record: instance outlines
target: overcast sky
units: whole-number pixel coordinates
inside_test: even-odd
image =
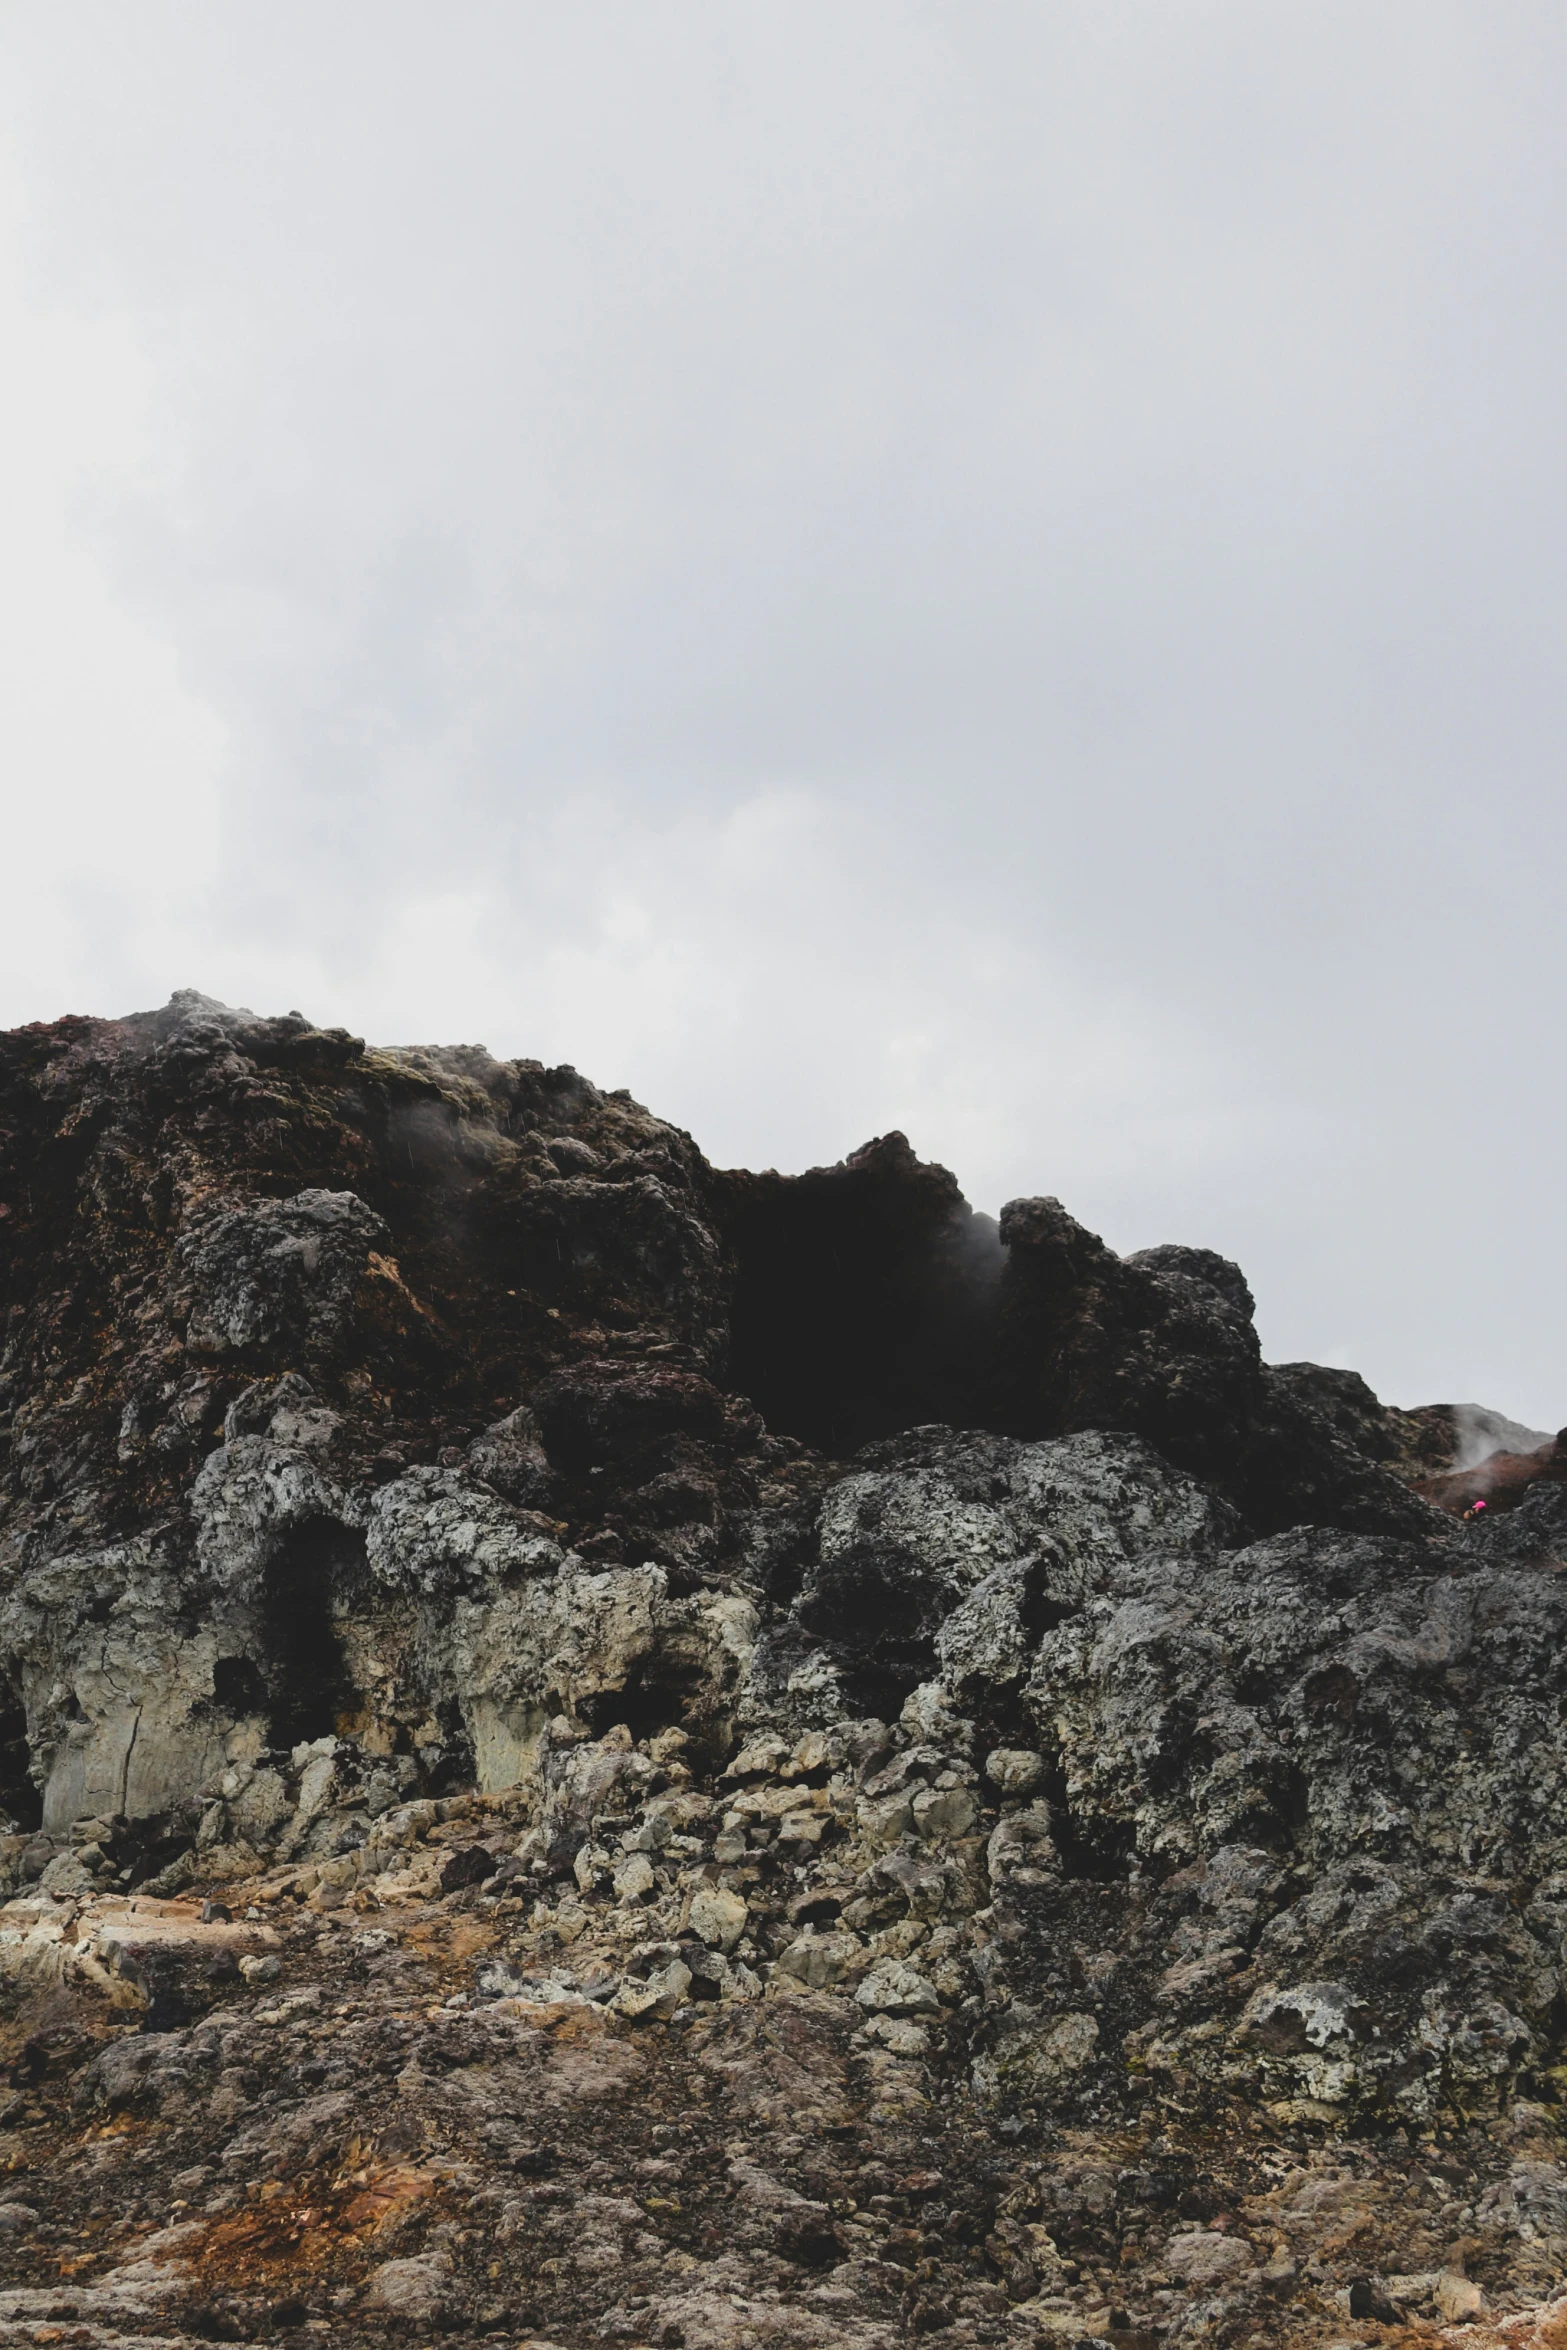
[[[5,800],[0,1022],[145,1007],[181,985],[397,1040],[467,1041],[573,1063],[689,1127],[716,1161],[801,1168],[895,1125],[957,1170],[978,1206],[1050,1190],[1122,1250],[1172,1238],[1218,1247],[1248,1270],[1268,1354],[1354,1364],[1391,1400],[1477,1399],[1553,1429],[1567,1414],[1564,1030],[1567,12],[1518,0],[902,0],[222,0],[9,0],[0,17],[0,790]]]

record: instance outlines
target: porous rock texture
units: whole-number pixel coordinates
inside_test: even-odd
[[[1051,1198],[1013,1202],[995,1227],[896,1134],[804,1177],[715,1171],[686,1135],[574,1073],[466,1049],[394,1051],[183,993],[157,1014],[29,1027],[0,1040],[0,1621],[0,2341],[473,2340],[705,2350],[979,2344],[1469,2342],[1567,2350],[1566,1447],[1467,1406],[1392,1411],[1350,1372],[1262,1362],[1241,1272],[1211,1252],[1166,1245],[1120,1259]]]

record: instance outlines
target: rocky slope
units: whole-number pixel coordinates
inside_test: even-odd
[[[1394,1412],[1351,1373],[1262,1363],[1243,1275],[1219,1256],[1169,1245],[1119,1259],[1051,1198],[1013,1202],[996,1228],[897,1135],[805,1177],[723,1172],[623,1093],[475,1049],[396,1051],[183,994],[156,1015],[61,1022],[0,1037],[0,1891],[0,2341],[479,2339],[719,2350],[815,2345],[1425,2341],[1567,2345],[1567,1807],[1564,1803],[1567,1447],[1462,1407]]]

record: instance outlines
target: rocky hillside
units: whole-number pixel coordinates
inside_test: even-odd
[[[807,1176],[725,1172],[623,1093],[477,1049],[395,1050],[187,995],[127,1021],[72,1019],[0,1037],[0,2032],[0,2342],[462,2339],[683,2350],[1110,2343],[1504,2342],[1567,2350],[1567,2010],[1567,1446],[1466,1406],[1395,1412],[1351,1373],[1262,1362],[1243,1274],[1214,1253],[1166,1245],[1120,1259],[1049,1197],[1012,1202],[996,1226],[895,1134]]]

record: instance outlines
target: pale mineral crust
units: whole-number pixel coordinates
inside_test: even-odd
[[[1245,1278],[1213,1252],[1165,1245],[1121,1259],[1050,1197],[1013,1202],[995,1226],[896,1134],[804,1177],[714,1170],[688,1136],[575,1073],[466,1048],[393,1050],[183,993],[160,1013],[22,1029],[0,1039],[0,2255],[0,2342],[469,2341],[695,2350],[1398,2342],[1567,2350],[1567,1445],[1472,1406],[1389,1409],[1352,1372],[1262,1362]]]

